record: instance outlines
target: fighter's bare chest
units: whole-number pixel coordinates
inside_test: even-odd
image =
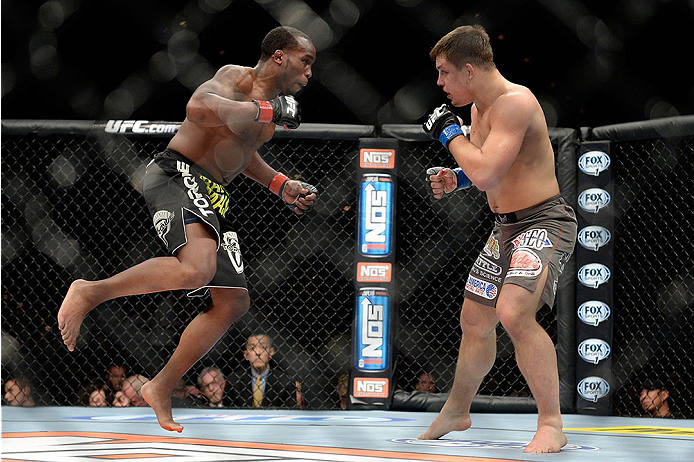
[[[483,145],[487,138],[491,130],[491,128],[487,122],[483,117],[477,116],[473,114],[471,119],[470,132],[470,141],[475,145],[479,147]]]

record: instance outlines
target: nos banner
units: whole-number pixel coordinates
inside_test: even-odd
[[[355,279],[356,294],[352,341],[353,348],[350,375],[348,409],[389,409],[392,401],[394,364],[395,358],[393,349],[397,312],[393,297],[395,286],[394,279],[396,232],[397,153],[398,144],[396,140],[386,139],[361,139],[357,170],[358,196],[358,215]]]

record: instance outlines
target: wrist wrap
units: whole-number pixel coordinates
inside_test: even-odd
[[[462,169],[458,167],[452,170],[456,173],[457,179],[457,186],[456,191],[469,188],[472,184],[468,177],[465,174]]]
[[[268,123],[272,121],[274,112],[271,103],[267,101],[262,101],[252,100],[257,105],[258,111],[256,116],[254,120],[260,122],[264,123]]]
[[[439,137],[439,140],[446,149],[451,140],[460,135],[464,135],[462,127],[456,124],[451,124],[453,125],[449,125],[443,129]]]
[[[289,178],[285,174],[281,173],[277,173],[273,178],[268,187],[271,192],[279,196],[281,193],[281,189],[284,184]]]

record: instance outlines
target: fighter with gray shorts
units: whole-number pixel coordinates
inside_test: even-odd
[[[544,303],[552,307],[556,293],[559,276],[573,252],[577,235],[577,221],[573,210],[559,194],[531,207],[519,211],[503,214],[495,214],[495,225],[483,249],[469,273],[465,290],[465,297],[488,306],[495,307],[501,287],[505,284],[516,284],[535,293],[539,278],[544,268],[549,264],[549,273],[542,294],[538,308]]]
[[[167,248],[168,253],[172,255],[187,242],[185,225],[194,222],[202,222],[209,226],[216,236],[217,244],[217,271],[212,280],[205,286],[189,292],[187,296],[203,296],[207,287],[240,288],[247,290],[247,285],[244,273],[244,266],[237,234],[232,230],[230,221],[226,218],[229,207],[230,196],[224,186],[214,180],[213,176],[173,149],[167,149],[161,153],[157,154],[147,167],[143,193],[157,234]]]

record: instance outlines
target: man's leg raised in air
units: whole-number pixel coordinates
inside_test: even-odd
[[[210,288],[212,299],[212,305],[196,316],[186,328],[181,337],[178,346],[164,368],[149,382],[142,387],[142,396],[155,412],[160,426],[166,430],[180,432],[184,427],[173,420],[171,405],[171,393],[177,383],[184,373],[212,348],[227,330],[232,323],[248,311],[250,303],[248,293],[245,289]]]
[[[419,439],[437,439],[451,431],[461,431],[467,429],[472,425],[469,412],[472,401],[483,379],[492,368],[496,355],[496,327],[498,319],[493,308],[480,304],[469,299],[464,300],[460,319],[462,330],[462,336],[453,385],[449,396],[441,411],[429,428]]]
[[[72,283],[58,313],[58,325],[64,342],[70,351],[74,349],[84,317],[100,303],[123,296],[158,292],[167,290],[186,289],[191,290],[206,285],[216,273],[216,238],[208,227],[201,223],[193,223],[186,226],[188,242],[173,256],[152,258],[125,270],[109,278],[95,281],[77,280]]]
[[[529,386],[538,408],[538,427],[535,436],[525,449],[525,453],[536,453],[559,452],[562,447],[567,444],[567,439],[562,430],[563,425],[560,411],[559,394],[559,383],[556,352],[550,337],[536,321],[536,314],[547,275],[547,267],[537,283],[537,290],[533,293],[515,284],[505,284],[500,293],[497,305],[497,314],[502,324],[513,342],[519,368]]]

